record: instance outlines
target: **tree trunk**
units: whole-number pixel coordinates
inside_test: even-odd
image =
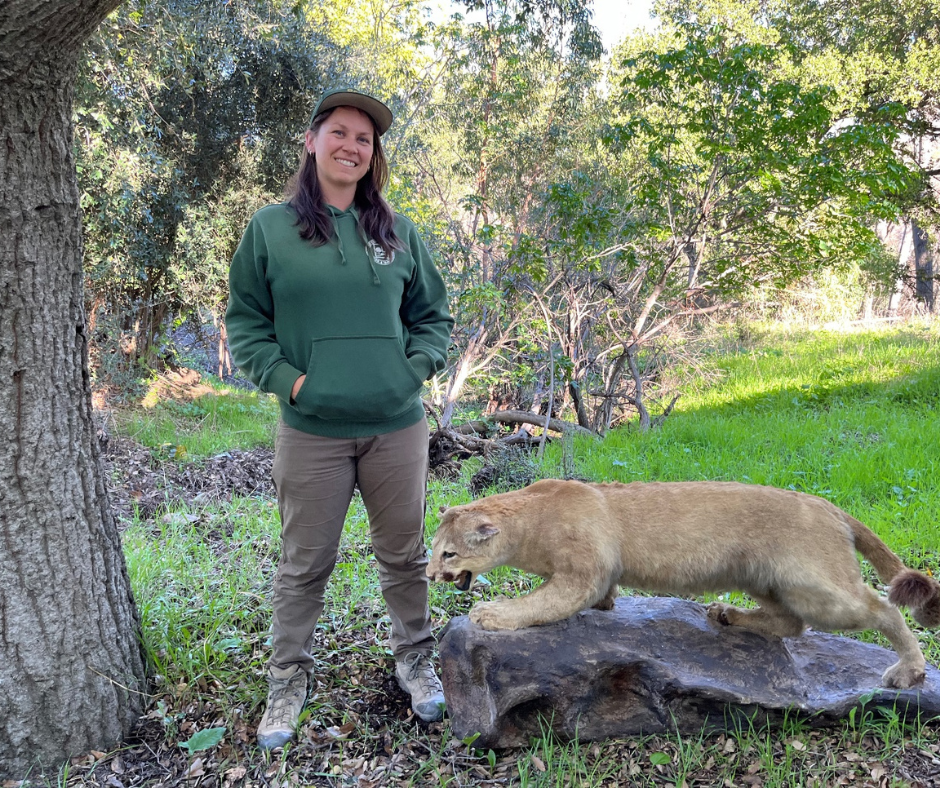
[[[913,235],[911,231],[912,227],[910,220],[902,219],[901,223],[896,225],[892,223],[882,221],[878,223],[876,230],[877,237],[890,249],[897,252],[898,270],[904,272],[909,270],[913,249]],[[889,317],[895,317],[900,306],[905,284],[905,277],[903,273],[896,281],[894,290],[889,298],[887,309]]]
[[[627,357],[627,361],[634,384],[634,403],[639,415],[639,426],[642,431],[646,431],[650,429],[651,423],[650,417],[645,405],[643,387],[643,377],[639,369],[636,358],[638,348],[635,343],[625,347],[625,353]]]
[[[935,278],[934,249],[926,232],[912,219],[915,275],[915,298],[924,304],[928,312],[934,313],[935,309]]]
[[[139,628],[117,529],[108,504],[93,420],[83,304],[80,219],[71,134],[72,95],[80,45],[119,0],[3,0],[0,16],[0,435],[0,645],[0,779],[23,779],[29,770],[53,769],[72,754],[112,747],[124,738],[142,711],[145,670],[138,634]]]

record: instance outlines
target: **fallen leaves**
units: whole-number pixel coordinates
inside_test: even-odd
[[[197,757],[190,765],[183,775],[184,779],[192,779],[203,776],[205,773],[204,763],[202,759]]]
[[[220,500],[228,500],[233,496],[275,495],[272,479],[273,450],[266,448],[227,451],[214,457],[193,462],[184,462],[182,454],[175,453],[173,461],[161,461],[149,450],[126,438],[109,435],[102,451],[102,457],[107,467],[105,477],[109,482],[109,496],[114,510],[122,520],[131,520],[136,516],[143,520],[153,519],[158,512],[178,504],[201,506]],[[164,524],[178,526],[197,523],[200,518],[194,512],[181,513],[172,511],[161,516]]]
[[[75,760],[69,788],[91,785],[101,788],[133,788],[144,785],[183,788],[265,785],[269,788],[346,785],[358,788],[396,788],[401,785],[508,786],[518,780],[522,766],[559,786],[603,788],[649,782],[664,788],[701,788],[707,786],[766,788],[774,784],[767,772],[793,766],[792,784],[813,788],[887,788],[900,784],[921,788],[940,784],[940,745],[904,743],[891,758],[884,757],[885,743],[869,739],[853,741],[840,732],[823,730],[764,742],[722,734],[680,744],[670,737],[586,744],[578,750],[582,770],[595,764],[616,770],[610,781],[582,779],[587,772],[571,770],[558,777],[563,766],[550,750],[525,748],[489,754],[450,738],[446,724],[425,725],[408,716],[409,702],[392,678],[389,663],[380,660],[360,665],[361,686],[355,689],[348,681],[348,664],[322,671],[315,703],[298,743],[285,751],[263,756],[254,748],[253,729],[239,720],[230,723],[224,741],[193,756],[170,740],[160,720],[145,717],[138,733],[144,744],[115,753],[93,752]],[[212,728],[221,699],[173,708],[171,696],[165,696],[164,719],[186,717],[178,728],[194,734]],[[220,697],[226,690],[209,682],[206,689]],[[690,759],[691,770],[684,772],[682,757]],[[0,788],[27,788],[18,784],[2,784]],[[334,680],[342,670],[347,677]]]
[[[241,782],[246,776],[248,771],[247,767],[243,765],[240,765],[226,770],[223,775],[223,786],[230,786]]]

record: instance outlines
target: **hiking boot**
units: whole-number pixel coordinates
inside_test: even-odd
[[[307,674],[301,666],[296,664],[284,669],[270,666],[267,675],[269,690],[267,706],[257,730],[257,742],[261,749],[268,750],[283,746],[294,739],[300,715],[307,698]]]
[[[428,657],[420,652],[415,651],[407,654],[396,665],[396,676],[402,689],[411,696],[411,703],[414,713],[427,723],[442,719],[446,701],[441,684]]]

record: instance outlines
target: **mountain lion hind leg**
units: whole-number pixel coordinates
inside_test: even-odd
[[[720,624],[738,626],[753,631],[766,637],[796,637],[802,635],[806,628],[803,620],[769,597],[750,595],[759,603],[759,607],[752,609],[741,608],[718,602],[711,603],[707,609],[708,617]]]
[[[613,609],[615,600],[619,594],[619,583],[614,583],[608,590],[605,596],[594,604],[592,608],[597,610],[608,611]]]
[[[883,686],[898,689],[910,688],[924,680],[926,662],[915,636],[906,623],[899,609],[883,598],[860,580],[850,588],[828,586],[823,594],[820,588],[809,589],[793,588],[780,592],[781,602],[814,628],[827,631],[858,631],[870,629],[880,631],[888,639],[898,655],[899,661],[887,669],[882,677]]]

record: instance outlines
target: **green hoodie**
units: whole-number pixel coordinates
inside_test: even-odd
[[[265,206],[253,216],[233,257],[229,275],[230,295],[226,316],[228,340],[234,362],[261,390],[278,396],[283,422],[296,429],[325,437],[354,438],[400,430],[419,422],[424,413],[420,395],[424,381],[444,368],[453,321],[449,313],[444,284],[412,222],[399,215],[394,228],[405,249],[388,258],[378,245],[365,243],[358,229],[358,211],[353,207],[343,212],[331,207],[336,235],[319,248],[300,238],[294,210],[285,204]],[[307,376],[293,403],[289,400],[292,386],[303,373]]]

